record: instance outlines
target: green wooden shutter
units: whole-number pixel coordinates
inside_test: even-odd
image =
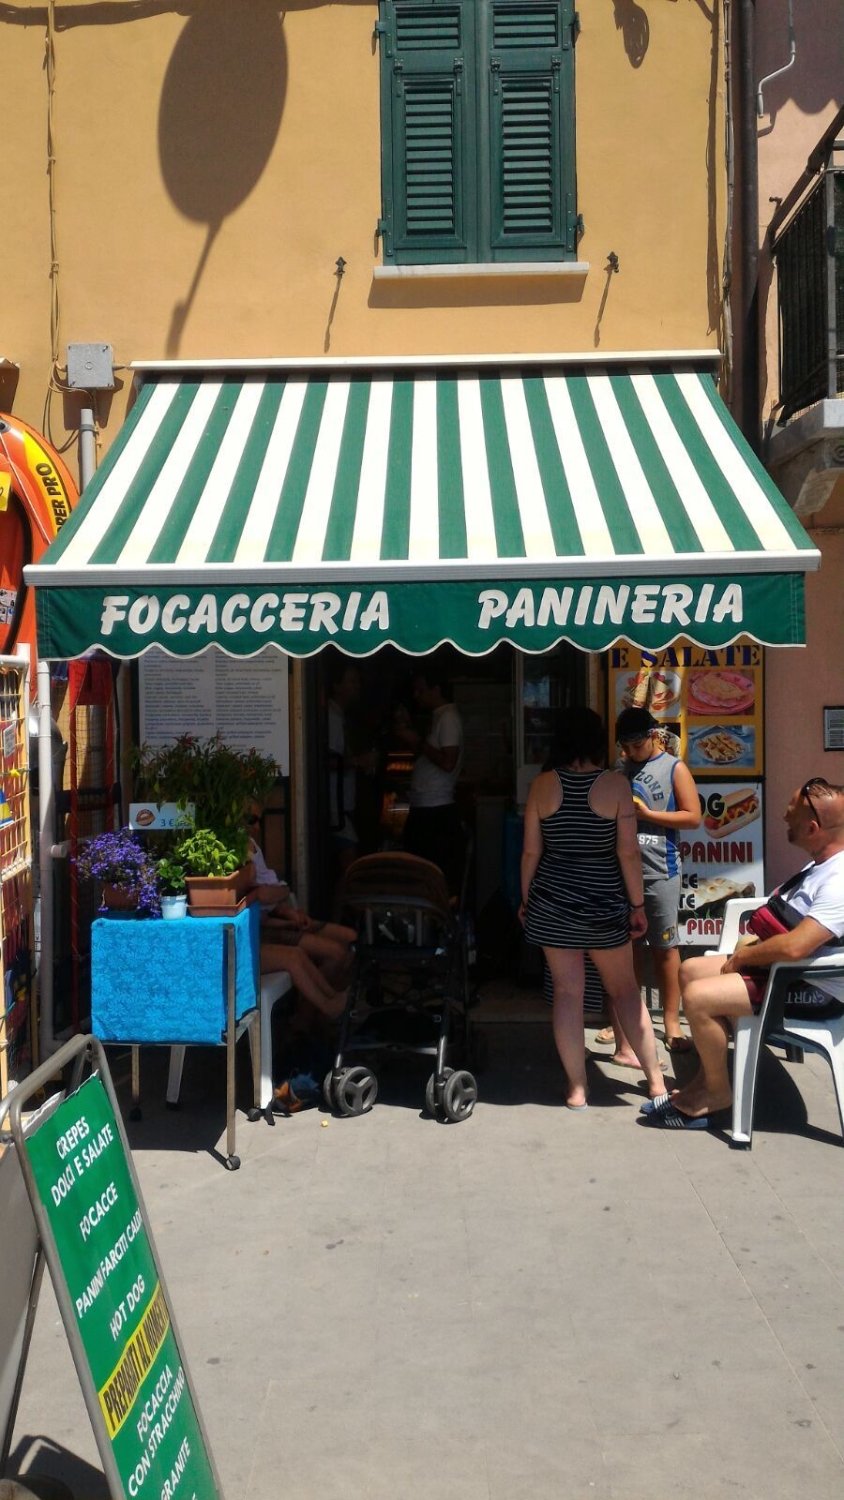
[[[383,0],[381,40],[384,259],[389,262],[418,263],[458,262],[477,258],[473,163],[476,145],[474,54],[474,0]]]
[[[571,0],[490,0],[486,33],[487,64],[486,107],[489,145],[488,184],[489,255],[492,260],[553,259],[575,254],[573,16]]]

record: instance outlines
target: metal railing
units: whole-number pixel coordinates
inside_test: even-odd
[[[780,340],[780,421],[818,401],[844,394],[844,139],[829,142],[810,188],[774,239],[773,250],[777,268]]]

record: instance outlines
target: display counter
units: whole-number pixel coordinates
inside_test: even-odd
[[[234,1051],[237,1038],[248,1026],[252,1051],[256,1109],[261,1105],[260,1054],[269,1044],[268,1015],[262,1015],[259,966],[260,908],[257,903],[236,914],[166,921],[107,918],[94,921],[92,928],[92,1031],[104,1044],[167,1045],[183,1050],[185,1045],[227,1046],[227,1166],[240,1165],[234,1153]],[[136,1051],[133,1055],[133,1101],[137,1107],[139,1091]]]

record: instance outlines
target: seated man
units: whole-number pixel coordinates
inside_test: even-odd
[[[687,959],[681,966],[680,978],[683,1003],[701,1065],[688,1085],[643,1104],[642,1111],[650,1124],[666,1128],[708,1129],[716,1113],[727,1110],[733,1101],[726,1062],[731,1021],[759,1010],[763,999],[768,969],[777,962],[795,962],[823,953],[844,934],[844,787],[829,784],[824,778],[812,778],[793,794],[785,814],[789,841],[812,855],[811,860],[787,886],[787,902],[799,919],[791,929],[757,940],[743,941],[727,959],[723,954]],[[844,1013],[844,978],[832,975],[820,987],[798,978],[789,989],[787,1012],[818,1016]]]

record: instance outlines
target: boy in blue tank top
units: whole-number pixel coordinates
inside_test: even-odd
[[[630,781],[637,814],[637,833],[643,868],[645,908],[648,924],[646,941],[651,953],[663,1017],[665,1046],[669,1053],[690,1050],[692,1043],[680,1030],[680,1013],[678,913],[681,891],[681,865],[678,847],[679,831],[697,828],[701,822],[700,801],[694,781],[685,763],[665,750],[658,735],[659,725],[646,708],[625,708],[616,723],[616,738],[624,756],[618,765]],[[613,1020],[614,1061],[638,1067],[632,1048]],[[637,976],[641,983],[644,976],[643,944],[635,944]],[[605,1033],[599,1033],[599,1039],[612,1039]]]

